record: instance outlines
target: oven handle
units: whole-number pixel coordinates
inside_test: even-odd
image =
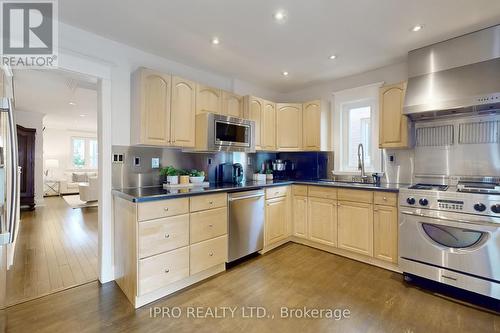
[[[436,217],[438,216],[430,216],[425,214],[412,212],[410,211],[401,211],[402,214],[421,217],[436,219],[438,219],[453,222],[457,222],[469,224],[478,224],[491,226],[495,226],[499,227],[500,226],[498,223],[485,221],[475,220],[466,220],[462,219],[450,218],[442,216]]]

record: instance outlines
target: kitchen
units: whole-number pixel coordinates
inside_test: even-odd
[[[91,330],[123,330],[128,323],[138,330],[157,330],[168,327],[184,330],[200,329],[202,324],[217,330],[254,330],[425,331],[498,331],[499,292],[500,214],[500,64],[498,15],[482,21],[406,45],[404,61],[350,73],[331,81],[317,81],[298,85],[290,64],[278,74],[290,93],[273,93],[236,80],[229,85],[213,83],[192,71],[135,60],[119,78],[130,88],[130,121],[112,136],[119,139],[125,131],[130,140],[113,139],[109,151],[109,171],[105,194],[109,196],[111,233],[100,231],[100,239],[101,265],[112,267],[112,279],[100,277],[101,282],[68,290],[33,303],[6,309],[12,331],[30,328],[29,323],[19,323],[20,314],[38,312],[43,305],[74,300],[97,317],[96,302],[106,302],[111,317],[88,324]],[[271,10],[270,25],[283,29],[294,24],[291,6],[286,10]],[[418,38],[432,29],[430,15],[425,23],[405,22],[405,38]],[[226,51],[225,39],[214,35],[206,44],[215,52]],[[326,59],[328,64],[342,63],[343,54],[332,52]],[[412,313],[417,306],[428,307],[417,312],[432,319],[423,323]],[[59,327],[84,328],[61,319]],[[68,318],[80,319],[68,309]],[[101,216],[101,229],[107,219]],[[82,300],[90,292],[92,299]]]

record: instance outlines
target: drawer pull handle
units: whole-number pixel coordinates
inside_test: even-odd
[[[165,234],[164,237],[166,239],[170,238],[170,235],[169,234]]]
[[[165,206],[164,211],[168,211],[169,209],[170,208],[166,207]]]
[[[209,204],[212,205],[213,205],[213,201],[209,201]]]
[[[213,227],[213,224],[209,224],[209,227]]]
[[[165,273],[169,273],[169,269],[165,269],[164,271]]]
[[[209,255],[210,256],[212,257],[214,254],[213,252],[210,252]]]

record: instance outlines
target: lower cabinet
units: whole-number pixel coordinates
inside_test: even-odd
[[[338,212],[338,247],[347,250],[369,256],[373,256],[373,204],[355,202],[339,201]]]
[[[213,239],[208,240],[192,245],[190,251],[190,274],[195,274],[205,270],[218,264],[223,263],[227,261],[228,243],[227,234]]]
[[[337,242],[337,203],[335,200],[312,197],[308,199],[308,232],[310,240],[316,242],[331,246],[336,246]]]
[[[265,223],[265,236],[264,247],[269,245],[283,240],[288,237],[288,232],[287,223],[288,217],[287,210],[288,206],[287,202],[287,198],[288,197],[284,196],[266,200],[265,215],[266,222]]]
[[[397,207],[391,206],[376,205],[374,208],[374,257],[383,260],[394,263],[398,263],[398,212]]]
[[[297,237],[304,238],[308,238],[308,198],[305,196],[300,196],[294,195],[292,199],[293,214],[293,221],[292,226],[293,232],[292,234]]]

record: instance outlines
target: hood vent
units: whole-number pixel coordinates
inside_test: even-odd
[[[500,113],[500,25],[408,52],[408,83],[404,106],[404,113],[414,119],[421,119],[467,113]]]
[[[464,123],[459,124],[459,136],[458,140],[459,144],[484,144],[499,143],[500,139],[500,121],[486,121],[482,122]]]

